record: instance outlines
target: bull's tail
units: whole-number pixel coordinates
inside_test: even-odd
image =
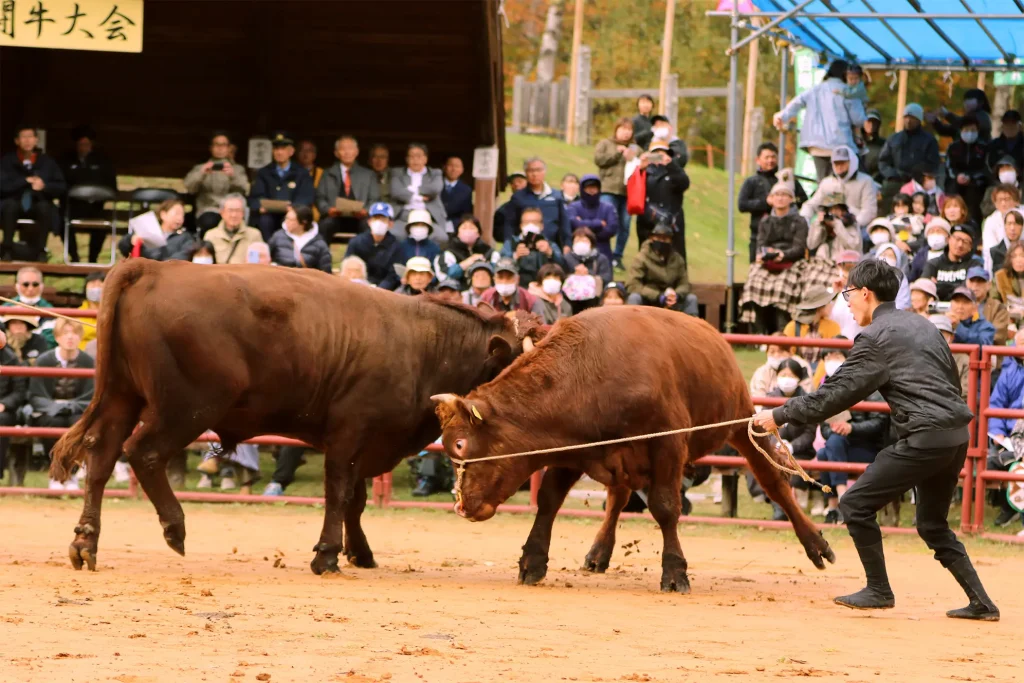
[[[112,381],[116,373],[113,371],[118,337],[115,327],[118,305],[121,294],[142,275],[145,266],[144,259],[134,259],[120,264],[111,270],[104,283],[103,304],[97,319],[97,351],[93,397],[83,414],[57,442],[52,449],[50,471],[50,478],[63,482],[69,478],[74,467],[85,460],[87,450],[96,444],[96,436],[88,433],[101,406],[104,396],[109,390],[108,383]]]

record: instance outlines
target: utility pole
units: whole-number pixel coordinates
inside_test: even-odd
[[[577,105],[579,86],[579,58],[581,46],[584,9],[584,0],[575,0],[575,10],[572,40],[569,93],[567,113],[566,134],[565,138],[568,144],[576,144],[576,127]]]

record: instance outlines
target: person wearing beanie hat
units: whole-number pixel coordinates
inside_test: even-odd
[[[570,204],[567,211],[571,228],[573,233],[582,228],[588,228],[594,234],[594,247],[610,261],[613,257],[611,241],[619,232],[619,218],[614,204],[602,200],[602,182],[596,174],[587,174],[582,177],[580,184],[581,189],[579,199]]]
[[[957,225],[952,227],[947,247],[944,252],[937,257],[926,262],[921,275],[936,282],[939,300],[943,302],[950,301],[954,290],[966,283],[968,269],[975,266],[984,267],[984,263],[974,252],[975,235],[973,230],[968,225]]]
[[[962,285],[954,289],[950,302],[950,309],[946,314],[954,330],[954,343],[975,344],[982,346],[994,344],[995,328],[991,322],[981,316],[975,295],[969,287]]]
[[[877,190],[871,177],[859,170],[859,159],[853,148],[846,146],[839,146],[832,151],[831,162],[832,173],[822,180],[813,196],[801,207],[801,213],[810,224],[831,195],[842,193],[846,209],[853,217],[853,224],[859,229],[869,224],[878,214]]]
[[[934,175],[939,173],[941,165],[938,145],[934,135],[922,128],[923,110],[920,104],[910,102],[903,111],[904,129],[889,137],[879,156],[879,171],[883,178],[881,209],[885,212],[889,210],[892,198],[904,184],[912,179],[915,172],[926,171]]]
[[[757,254],[757,235],[761,219],[773,209],[767,202],[773,188],[778,181],[778,149],[774,143],[764,142],[758,147],[756,160],[757,168],[755,174],[745,179],[739,191],[737,203],[740,212],[750,214],[749,262],[754,264]],[[808,198],[800,183],[795,180],[794,185],[797,206],[801,206]]]
[[[966,287],[974,294],[979,314],[985,319],[992,323],[995,330],[994,344],[998,346],[1005,345],[1009,337],[1010,314],[1005,304],[990,295],[992,285],[990,272],[980,267],[973,267],[968,270]]]

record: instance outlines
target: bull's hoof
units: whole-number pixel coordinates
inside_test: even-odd
[[[524,554],[519,561],[519,571],[517,583],[521,585],[535,585],[541,582],[545,578],[548,566],[548,557],[545,555],[528,555]]]
[[[374,569],[378,567],[371,552],[368,551],[362,554],[352,553],[347,553],[346,557],[350,565],[358,568],[369,569]]]
[[[673,555],[666,555],[663,559],[663,571],[660,588],[662,592],[676,592],[682,594],[689,594],[691,590],[690,583],[687,574],[687,564],[684,559]]]
[[[825,560],[834,565],[836,558],[835,553],[820,532],[811,538],[810,542],[805,544],[806,555],[819,570],[826,569]]]
[[[184,521],[174,522],[163,524],[165,541],[170,548],[183,557],[185,554],[185,530]]]
[[[327,573],[340,573],[338,557],[340,549],[336,546],[331,546],[321,543],[314,547],[316,554],[310,565],[312,572],[318,576]]]
[[[609,566],[612,553],[611,548],[595,544],[588,553],[584,561],[582,569],[594,573],[605,573]]]
[[[96,544],[87,542],[83,543],[76,539],[69,547],[69,558],[74,569],[79,571],[85,566],[91,571],[96,571]]]

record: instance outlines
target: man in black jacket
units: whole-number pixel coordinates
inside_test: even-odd
[[[272,162],[258,170],[249,196],[250,218],[250,225],[259,229],[265,242],[269,242],[271,237],[277,230],[281,229],[286,210],[264,206],[262,200],[277,201],[285,201],[291,206],[303,206],[312,207],[315,202],[313,178],[307,170],[292,160],[295,150],[293,139],[286,133],[278,131],[272,139]]]
[[[756,160],[758,171],[746,179],[740,189],[738,197],[738,211],[751,214],[749,252],[749,262],[754,263],[756,259],[758,227],[762,218],[772,210],[767,201],[772,188],[778,181],[777,173],[778,149],[771,141],[759,145]],[[795,197],[795,205],[799,208],[808,198],[798,180],[794,185]]]
[[[56,229],[57,211],[53,201],[65,196],[66,186],[63,175],[56,161],[36,149],[38,142],[36,130],[30,126],[20,126],[16,131],[15,140],[17,150],[4,156],[0,161],[0,217],[2,222],[4,239],[0,252],[0,261],[13,259],[39,261],[46,247],[47,234]],[[17,221],[22,218],[34,220],[34,225],[18,225]],[[14,232],[20,232],[20,243],[15,249]]]
[[[877,259],[861,261],[850,274],[847,288],[841,292],[858,324],[866,327],[856,339],[848,359],[815,393],[789,400],[785,405],[754,417],[755,426],[770,431],[787,422],[815,423],[836,415],[879,390],[889,405],[896,442],[882,450],[872,464],[840,501],[840,507],[865,569],[868,585],[858,592],[834,599],[837,604],[858,609],[890,609],[896,604],[887,577],[880,529],[875,518],[878,510],[913,486],[917,488],[917,527],[919,535],[934,552],[937,560],[952,573],[971,601],[967,607],[947,612],[948,617],[993,621],[999,620],[999,610],[987,595],[964,548],[945,520],[968,448],[971,413],[961,396],[957,367],[947,344],[929,320],[912,312],[896,310],[894,303],[900,284],[900,272]]]
[[[956,288],[966,284],[968,270],[974,267],[984,267],[984,263],[974,252],[975,237],[973,229],[966,225],[957,225],[952,227],[947,247],[944,253],[926,263],[921,276],[935,281],[939,300],[943,302],[949,302]]]
[[[90,185],[108,188],[116,192],[117,188],[116,171],[110,158],[95,148],[96,133],[89,125],[79,125],[72,130],[71,139],[74,147],[62,156],[59,162],[68,190],[78,186]],[[79,199],[67,199],[62,205],[61,223],[70,214],[71,219],[104,219],[106,215],[103,201],[90,202]],[[89,235],[89,263],[97,263],[109,231],[100,230],[72,230],[72,236],[84,233]],[[77,239],[72,238],[67,248],[73,262],[79,262]]]

